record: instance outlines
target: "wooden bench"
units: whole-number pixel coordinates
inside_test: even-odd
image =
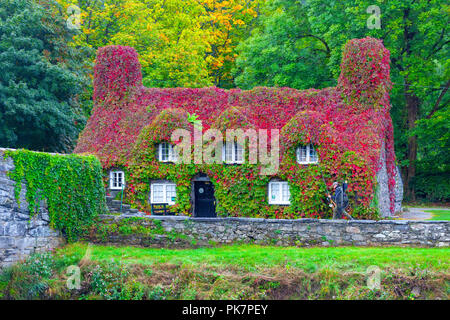
[[[169,210],[168,204],[152,204],[151,207],[151,214],[154,215],[161,215],[165,216],[170,215],[174,215],[174,213]]]

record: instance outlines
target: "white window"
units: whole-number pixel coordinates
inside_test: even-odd
[[[174,146],[166,142],[165,142],[158,144],[158,155],[159,161],[164,162],[176,162],[178,158],[176,152],[175,154]]]
[[[225,163],[231,164],[235,163],[236,164],[240,164],[244,162],[244,156],[243,147],[237,143],[235,142],[227,142],[223,144],[222,158]]]
[[[296,154],[297,162],[301,164],[316,163],[318,162],[318,157],[317,153],[312,144],[308,144],[310,145],[296,147]]]
[[[268,200],[269,204],[273,204],[288,205],[290,204],[290,194],[288,182],[284,181],[270,181],[268,187],[269,187],[268,194],[269,198]]]
[[[115,190],[120,190],[125,186],[125,182],[124,173],[123,171],[111,171],[110,174],[110,189]]]
[[[153,204],[161,204],[165,203],[171,205],[175,204],[176,192],[176,184],[172,183],[152,183],[151,186],[151,191],[150,202]]]

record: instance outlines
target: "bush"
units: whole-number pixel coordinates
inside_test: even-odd
[[[426,173],[422,174],[418,174],[413,181],[415,188],[417,198],[422,199],[433,202],[446,202],[450,201],[450,172],[443,172],[445,173],[433,174]]]
[[[48,253],[34,253],[24,263],[20,263],[5,269],[0,275],[0,298],[8,299],[23,300],[39,299],[44,298],[48,285],[48,281],[53,275],[55,266],[52,254]]]

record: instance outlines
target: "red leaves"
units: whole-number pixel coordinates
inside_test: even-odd
[[[281,129],[281,166],[278,176],[288,180],[293,185],[301,186],[302,199],[295,200],[297,214],[324,216],[324,211],[319,212],[321,197],[317,195],[320,176],[316,166],[301,166],[287,155],[299,144],[311,143],[317,146],[321,169],[327,176],[327,184],[333,179],[351,178],[351,190],[357,191],[365,206],[369,204],[374,191],[373,178],[378,168],[383,142],[385,146],[391,203],[393,207],[395,163],[392,122],[389,113],[389,53],[378,39],[367,38],[349,41],[343,53],[343,60],[337,88],[313,89],[303,91],[287,88],[256,88],[245,92],[239,89],[225,90],[217,88],[143,88],[141,81],[140,65],[135,50],[128,47],[112,46],[99,49],[95,68],[94,91],[95,109],[85,129],[80,136],[75,152],[90,152],[98,155],[104,167],[127,166],[133,183],[140,186],[138,190],[130,186],[132,193],[148,192],[148,176],[163,178],[169,174],[181,185],[188,185],[193,172],[173,172],[157,162],[154,156],[156,142],[170,139],[171,132],[179,127],[192,129],[186,119],[187,113],[196,114],[203,123],[203,130],[213,127],[224,129],[230,128]],[[261,177],[251,172],[242,172],[243,176],[229,175],[220,166],[207,169],[216,184],[226,188],[239,183],[241,178],[248,181],[243,191],[257,189],[253,186]],[[275,215],[285,217],[295,214],[281,207]],[[252,200],[262,206],[265,201],[259,198]]]

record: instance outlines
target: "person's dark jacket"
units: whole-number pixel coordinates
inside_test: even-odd
[[[344,190],[343,192],[343,187],[339,186],[335,189],[335,194],[332,196],[332,200],[336,203],[337,207],[337,210],[338,214],[341,214],[343,210],[343,196]],[[344,182],[344,187],[346,190],[347,186]]]

